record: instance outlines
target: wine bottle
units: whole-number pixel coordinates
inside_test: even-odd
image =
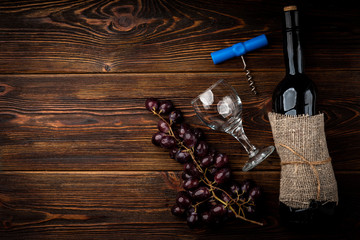
[[[296,6],[286,6],[284,9],[284,31],[283,29],[284,43],[283,47],[284,53],[284,57],[286,69],[286,74],[284,79],[277,86],[273,94],[273,112],[289,115],[299,115],[303,114],[312,115],[316,114],[315,104],[316,102],[316,88],[314,83],[310,78],[305,75],[303,67],[303,58],[299,25],[299,15]]]
[[[288,115],[316,115],[316,87],[313,81],[305,75],[303,67],[303,58],[300,34],[299,13],[296,6],[286,6],[284,9],[284,27],[283,31],[284,41],[283,47],[286,70],[285,78],[278,84],[273,93],[273,111],[277,113]],[[324,203],[312,200],[308,208],[304,209],[298,209],[292,208],[281,202],[279,207],[282,220],[286,223],[297,226],[298,224],[313,225],[317,226],[320,224],[329,223],[335,213],[336,202],[328,202]]]

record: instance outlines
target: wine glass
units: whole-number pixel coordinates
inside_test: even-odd
[[[249,160],[247,161],[242,169],[244,171],[249,171],[260,163],[270,155],[274,150],[274,146],[270,146],[260,149],[251,144],[244,131],[242,123],[242,103],[240,98],[235,89],[229,84],[225,80],[221,79],[214,84],[194,99],[193,99],[191,103],[197,115],[203,123],[204,123],[209,127],[214,130],[222,131],[230,134],[242,144],[249,156]]]

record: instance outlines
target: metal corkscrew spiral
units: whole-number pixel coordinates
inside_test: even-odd
[[[243,56],[241,56],[242,61],[244,66],[244,68],[243,68],[246,74],[247,80],[248,82],[252,92],[256,95],[257,95],[256,87],[255,86],[255,82],[252,80],[253,78],[251,74],[250,70],[247,69],[247,66]]]

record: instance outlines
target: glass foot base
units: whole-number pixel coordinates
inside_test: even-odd
[[[270,155],[272,154],[275,148],[274,146],[269,146],[259,150],[255,155],[248,160],[242,169],[242,171],[248,171],[252,169],[262,162],[264,160]]]

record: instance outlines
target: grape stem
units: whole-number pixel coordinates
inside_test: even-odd
[[[161,110],[158,114],[155,109],[152,109],[152,113],[158,117],[168,125],[169,129],[169,135],[173,137],[177,142],[180,147],[185,149],[190,155],[196,167],[203,175],[201,179],[210,189],[212,196],[210,198],[195,204],[193,207],[196,209],[199,205],[207,201],[212,198],[214,198],[225,206],[225,208],[229,208],[235,215],[237,219],[238,218],[248,222],[262,226],[265,224],[246,218],[243,208],[245,204],[249,204],[254,205],[250,203],[251,199],[247,201],[242,203],[238,203],[239,197],[243,195],[244,191],[241,195],[237,194],[236,200],[231,197],[226,191],[214,185],[216,184],[216,181],[212,182],[207,178],[206,174],[208,168],[205,168],[205,172],[201,167],[195,157],[194,152],[194,148],[189,148],[183,144],[183,142],[176,137],[173,131],[172,126],[172,121],[170,123],[161,116]],[[220,191],[226,194],[230,199],[229,203],[224,201],[217,196],[214,190]],[[240,208],[238,214],[235,209],[231,205],[235,204]]]
[[[255,221],[250,219],[248,219],[240,215],[236,215],[236,218],[239,218],[245,221],[255,224],[262,226],[264,226],[264,224],[260,222]]]
[[[190,154],[192,159],[195,164],[197,169],[202,173],[203,173],[203,171],[201,167],[196,160],[194,154],[194,150],[193,148],[189,148],[182,143],[175,135],[172,129],[172,124],[171,124],[167,121],[160,115],[161,111],[158,113],[154,110],[153,109],[152,113],[157,116],[167,124],[169,128],[169,135],[173,137],[174,137],[180,147],[186,148],[184,149]]]
[[[172,136],[179,142],[179,141],[175,136],[175,134],[174,134],[170,123],[163,118],[160,114],[161,114],[161,109],[159,113],[158,113],[154,110],[152,110],[152,113],[157,116],[167,124],[169,128],[169,134]]]
[[[233,199],[231,197],[227,192],[222,189],[212,185],[210,181],[208,180],[207,179],[208,183],[204,183],[209,186],[214,198],[230,209],[236,216],[236,217],[248,222],[255,223],[261,226],[263,226],[263,223],[262,223],[248,219],[245,216],[245,214],[242,208],[242,205],[244,205],[250,201],[250,200],[241,204],[240,204]],[[231,200],[227,203],[226,203],[216,196],[215,192],[213,191],[214,189],[217,190],[224,192]],[[233,204],[236,203],[239,207],[239,213],[237,213],[231,205]],[[235,203],[230,203],[233,201]],[[240,210],[241,212],[243,214],[240,214]]]
[[[202,205],[200,204],[204,203],[210,199],[212,198],[210,197],[202,201],[197,203],[194,205],[192,206],[195,208],[195,212],[197,207],[197,206]]]

